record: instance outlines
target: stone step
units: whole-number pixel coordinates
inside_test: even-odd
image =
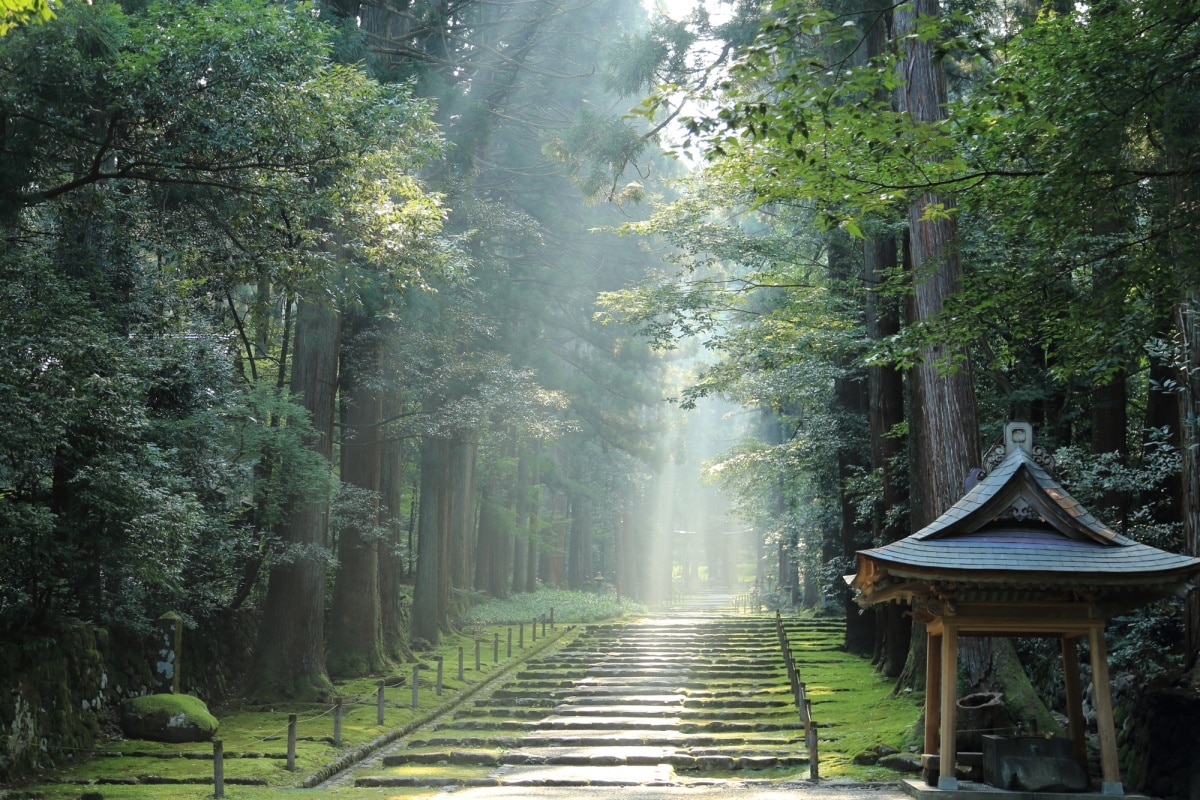
[[[456,737],[441,735],[424,739],[413,739],[408,742],[408,748],[446,748],[450,749],[495,748],[509,749],[521,747],[528,748],[554,746],[616,747],[637,745],[683,747],[711,747],[752,746],[756,748],[775,747],[804,747],[803,737],[774,734],[760,734],[750,737],[739,734],[712,735],[657,731],[624,731],[580,733],[567,733],[552,731],[531,731],[517,737],[480,737],[470,736]],[[442,728],[439,733],[452,732]]]
[[[643,730],[676,730],[682,733],[715,732],[728,732],[751,733],[803,729],[799,721],[729,721],[725,719],[692,722],[680,717],[654,717],[626,716],[618,717],[561,715],[530,720],[494,717],[480,718],[455,719],[443,726],[444,730],[465,730],[469,731],[490,730],[513,731],[531,730],[568,731],[601,731],[634,729]]]
[[[585,786],[678,785],[675,770],[688,773],[753,771],[806,765],[804,734],[793,704],[773,618],[725,618],[691,610],[654,623],[587,625],[566,648],[528,661],[509,684],[460,709],[425,740],[409,739],[407,750],[387,755],[385,765],[402,769],[406,763],[496,767],[487,778],[422,782],[421,777],[374,776],[378,786]],[[805,665],[830,659],[822,653],[840,648],[842,631],[839,625],[820,626],[797,620],[783,621],[791,647],[802,650]]]
[[[649,717],[664,716],[670,714],[682,720],[710,719],[718,716],[722,720],[759,720],[767,716],[780,716],[792,710],[782,706],[767,713],[760,709],[714,708],[681,708],[679,706],[631,705],[593,706],[562,705],[555,707],[554,712],[560,715],[591,718],[616,716],[627,717]],[[496,715],[502,715],[502,710],[498,709]]]
[[[645,766],[666,763],[668,758],[677,752],[673,747],[633,745],[631,746],[593,747],[565,746],[530,748],[519,748],[505,752],[502,757],[503,764],[549,764],[610,766],[625,765]]]
[[[680,693],[650,693],[642,694],[624,693],[620,694],[605,692],[592,694],[584,693],[556,693],[552,695],[554,703],[563,704],[571,704],[576,706],[609,705],[616,701],[630,703],[649,703],[665,705],[674,704],[680,704],[687,705],[688,700],[687,695]]]
[[[675,779],[674,771],[668,763],[644,766],[621,765],[614,766],[502,765],[492,776],[503,786],[522,786],[526,787],[543,786],[608,786],[671,785]]]
[[[677,716],[658,716],[651,718],[628,715],[593,716],[551,715],[529,725],[532,730],[622,730],[636,728],[644,730],[668,730],[680,727],[682,720]]]
[[[453,720],[463,719],[501,717],[517,720],[537,719],[545,716],[547,709],[535,708],[519,708],[497,707],[495,708],[482,708],[458,709],[452,715]]]
[[[567,715],[577,717],[642,717],[651,716],[660,717],[681,716],[682,708],[680,703],[670,704],[658,704],[654,703],[636,704],[594,705],[584,704],[580,705],[570,704],[561,704],[554,707],[551,711],[557,715]]]
[[[464,766],[498,766],[501,762],[501,755],[496,751],[456,750],[444,751],[395,754],[384,756],[382,760],[383,766],[388,767],[404,766],[411,764],[436,764],[443,763]]]

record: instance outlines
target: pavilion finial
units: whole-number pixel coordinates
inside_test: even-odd
[[[1005,447],[1009,452],[1017,446],[1032,454],[1033,442],[1033,431],[1031,423],[1020,421],[1011,421],[1005,424],[1004,435]]]

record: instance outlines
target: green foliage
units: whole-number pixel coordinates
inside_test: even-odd
[[[19,26],[36,22],[45,22],[50,20],[55,16],[50,3],[45,0],[0,0],[0,37]]]
[[[379,286],[395,291],[450,269],[438,231],[444,211],[411,176],[439,147],[426,104],[412,101],[403,88],[379,86],[356,69],[330,63],[326,28],[307,11],[234,0],[214,6],[155,5],[133,15],[114,3],[70,5],[53,24],[13,32],[0,42],[5,145],[0,154],[0,237],[4,240],[0,369],[0,406],[6,430],[0,453],[0,511],[5,549],[15,554],[0,567],[0,628],[37,627],[71,615],[134,628],[171,606],[190,617],[249,597],[264,566],[298,556],[278,546],[274,531],[294,502],[329,495],[329,467],[311,450],[312,430],[304,410],[283,392],[287,364],[278,360],[281,310],[299,285],[356,303]],[[349,258],[364,268],[360,273],[343,269]],[[334,248],[331,222],[340,227]]]
[[[519,594],[502,601],[493,600],[471,608],[465,615],[466,622],[491,625],[517,624],[547,618],[553,609],[555,624],[572,624],[594,622],[645,613],[645,607],[632,600],[607,593],[577,592],[554,589],[541,589],[536,592]]]

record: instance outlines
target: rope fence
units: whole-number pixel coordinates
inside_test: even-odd
[[[286,770],[295,771],[297,743],[301,741],[326,741],[336,748],[343,747],[341,732],[343,714],[350,707],[376,707],[376,725],[384,726],[387,707],[400,708],[400,702],[388,701],[386,690],[405,687],[405,680],[380,680],[373,691],[353,697],[339,697],[329,706],[321,706],[313,711],[288,714],[286,723],[280,727],[251,733],[244,745],[251,746],[280,741],[286,741],[286,751],[282,753],[251,752],[244,746],[241,752],[226,752],[222,738],[213,738],[210,749],[154,751],[109,751],[42,742],[40,751],[68,753],[103,758],[144,758],[210,760],[213,764],[211,784],[215,787],[213,797],[224,798],[224,785],[267,785],[267,780],[259,778],[234,778],[225,776],[225,760],[248,758],[286,760]],[[422,663],[414,664],[408,685],[411,693],[409,705],[414,712],[420,709],[420,688],[433,689],[435,697],[441,697],[444,689],[444,658],[439,655],[435,660],[436,677],[432,679],[421,675]],[[401,728],[358,747],[350,755],[377,748],[381,739],[393,740],[428,722],[440,710],[434,706],[427,714],[412,720]],[[500,634],[495,631],[490,641],[475,637],[475,672],[482,673],[482,645],[491,644],[491,665],[500,665]],[[330,737],[297,737],[298,726],[332,716],[332,733]],[[539,637],[538,627],[541,626],[542,647],[532,648],[528,655],[550,644],[547,629],[556,630],[552,609],[549,614],[533,619],[530,624],[534,643]],[[211,782],[204,778],[162,778],[151,776],[139,776],[138,783],[189,784]],[[462,687],[462,697],[468,697],[496,676],[474,685]],[[513,628],[507,630],[506,660],[513,656]],[[464,681],[463,646],[458,648],[458,679]],[[525,650],[524,634],[525,623],[520,623],[518,649]],[[337,767],[348,757],[344,754],[333,765],[337,772],[346,767]],[[97,782],[124,782],[119,779],[103,780]]]
[[[810,779],[815,782],[819,780],[818,747],[818,740],[811,710],[811,700],[807,697],[805,684],[801,681],[797,665],[782,620],[781,613],[777,610],[775,616],[775,624],[777,636],[787,669],[790,686],[795,704],[798,710],[800,720],[804,728],[810,768]]]

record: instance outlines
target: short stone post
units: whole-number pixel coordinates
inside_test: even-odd
[[[213,766],[214,788],[214,798],[224,798],[224,775],[223,752],[223,744],[221,739],[215,739],[212,741],[213,747]]]
[[[385,716],[384,700],[385,696],[384,692],[385,686],[385,682],[381,680],[378,685],[377,694],[377,724],[383,725]]]
[[[553,630],[555,629],[554,616],[554,609],[552,606],[549,612],[549,621],[550,629]]]
[[[547,619],[544,614],[541,619],[542,630],[542,634],[543,638],[547,635]]]
[[[174,612],[168,611],[156,620],[155,626],[158,637],[158,650],[156,655],[154,672],[155,676],[155,693],[164,694],[181,694],[180,681],[180,669],[182,638],[182,618]]]
[[[519,623],[519,643],[518,645],[520,649],[524,649],[524,627],[523,623]]]
[[[436,696],[441,696],[443,691],[444,656],[439,655],[437,659],[437,666],[435,692]]]
[[[498,663],[499,657],[499,636],[498,632],[494,633],[493,646],[493,664]]]
[[[511,659],[512,657],[513,636],[511,626],[507,630],[507,641],[506,658]]]
[[[538,622],[536,617],[532,620],[531,627],[531,631],[532,641],[537,642],[537,626]]]
[[[295,771],[296,747],[296,738],[297,714],[291,714],[288,716],[286,769],[290,771]]]
[[[464,679],[464,647],[459,645],[458,652],[458,679],[461,683]]]
[[[481,641],[477,638],[475,641],[474,657],[475,663],[475,671],[477,672],[481,671]]]
[[[338,698],[335,704],[333,719],[333,730],[332,743],[334,747],[341,747],[341,732],[343,708],[342,705],[342,699]]]
[[[414,664],[412,674],[411,697],[411,706],[414,711],[418,708],[419,676],[419,664]]]

